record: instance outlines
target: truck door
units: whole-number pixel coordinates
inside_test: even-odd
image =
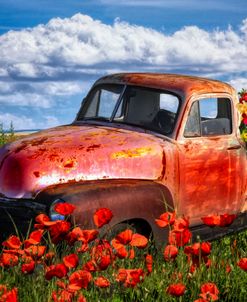
[[[241,200],[241,190],[244,177],[244,160],[244,150],[237,138],[233,118],[232,119],[233,105],[232,100],[225,97],[210,97],[196,100],[191,103],[188,116],[186,118],[182,137],[178,140],[179,146],[179,165],[180,181],[178,213],[190,217],[191,225],[202,224],[201,217],[213,214],[231,213],[239,211]]]

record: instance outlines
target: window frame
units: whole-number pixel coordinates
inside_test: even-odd
[[[186,139],[201,138],[206,138],[223,137],[230,136],[234,134],[233,122],[235,117],[234,116],[233,100],[231,95],[227,94],[221,94],[217,93],[215,94],[206,94],[198,96],[194,96],[190,99],[188,100],[186,108],[188,108],[187,114],[182,118],[186,119],[186,121],[182,130],[182,137]],[[230,103],[230,122],[231,132],[226,134],[215,134],[203,135],[202,132],[201,118],[199,101],[205,99],[211,99],[209,98],[214,99],[220,99],[218,98],[227,99]],[[186,126],[192,107],[197,101],[198,103],[197,107],[198,109],[200,128],[200,135],[194,136],[186,136],[185,133]]]

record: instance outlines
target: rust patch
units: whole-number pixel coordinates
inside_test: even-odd
[[[110,156],[114,159],[126,158],[141,157],[146,155],[152,153],[153,149],[150,147],[144,147],[140,148],[130,149],[119,151],[114,153]]]
[[[39,176],[40,178],[40,172],[38,171],[34,171],[33,174],[36,175],[34,176],[38,178]]]
[[[164,151],[163,150],[162,161],[162,169],[161,174],[158,180],[162,180],[164,178],[166,170],[166,156]]]
[[[70,169],[75,167],[76,163],[74,160],[68,160],[64,163],[63,167],[65,168],[69,168]]]
[[[88,147],[87,147],[86,151],[88,152],[92,151],[101,147],[101,144],[94,144],[92,145]]]

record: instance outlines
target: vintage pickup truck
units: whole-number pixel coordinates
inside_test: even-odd
[[[245,144],[240,140],[236,105],[238,98],[236,92],[230,85],[222,82],[196,77],[168,74],[155,74],[128,73],[105,76],[96,82],[83,101],[75,120],[70,124],[41,131],[7,145],[0,149],[0,212],[2,231],[4,226],[9,230],[13,219],[18,227],[24,227],[37,213],[47,212],[53,220],[57,218],[54,208],[55,203],[65,201],[76,205],[74,216],[75,222],[86,227],[92,226],[92,213],[101,206],[111,209],[114,215],[111,226],[129,223],[140,232],[149,236],[151,232],[158,243],[166,240],[167,231],[158,227],[155,223],[155,218],[168,209],[175,210],[178,216],[189,217],[191,229],[194,235],[200,234],[203,238],[212,239],[223,233],[246,228],[247,170]],[[202,224],[201,218],[211,214],[223,214],[226,213],[237,213],[237,218],[229,228],[212,229]]]

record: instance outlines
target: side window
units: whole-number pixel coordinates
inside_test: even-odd
[[[226,135],[232,133],[231,110],[231,100],[224,98],[207,98],[194,102],[191,108],[189,116],[186,125],[184,135],[186,137],[204,136],[221,135]]]

